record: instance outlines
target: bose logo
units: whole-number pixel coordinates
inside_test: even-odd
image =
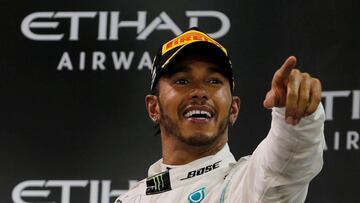
[[[209,165],[205,167],[195,170],[188,172],[188,174],[186,178],[179,179],[182,180],[188,179],[193,177],[198,176],[211,171],[219,167],[219,163],[222,161],[218,161],[211,165]]]
[[[99,12],[90,11],[76,12],[68,12],[64,11],[60,12],[48,11],[50,12],[35,12],[30,14],[24,18],[21,24],[21,30],[24,36],[25,36],[29,39],[37,41],[61,41],[64,37],[64,33],[54,33],[60,24],[59,19],[67,19],[70,21],[69,34],[69,41],[79,41],[79,30],[81,20],[97,18],[97,40],[101,41],[108,40],[118,40],[119,28],[136,28],[137,33],[136,40],[146,40],[150,34],[156,30],[170,30],[174,35],[178,35],[182,33],[181,29],[178,26],[164,10],[147,25],[147,11],[137,11],[137,20],[130,21],[128,20],[120,19],[120,12],[116,11],[110,12],[103,11]],[[227,34],[230,28],[230,19],[222,12],[208,10],[210,11],[184,11],[189,20],[189,27],[199,26],[199,18],[215,18],[219,20],[221,25],[217,31],[212,33],[207,33],[213,38],[219,38]],[[51,34],[46,32],[47,29]]]

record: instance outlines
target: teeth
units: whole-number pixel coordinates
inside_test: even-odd
[[[205,115],[203,116],[209,118],[211,117],[211,113],[207,111],[199,110],[192,110],[190,111],[185,114],[185,116],[186,118],[191,117],[194,115]]]
[[[206,116],[210,118],[211,116],[211,114],[209,112],[205,111],[201,111],[201,114],[205,114]]]

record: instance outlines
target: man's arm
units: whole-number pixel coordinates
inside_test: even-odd
[[[253,181],[253,188],[259,196],[258,197],[259,202],[304,202],[307,192],[309,182],[320,172],[323,163],[322,154],[324,146],[323,123],[325,119],[324,111],[321,103],[317,110],[312,114],[304,118],[295,126],[288,124],[284,122],[285,108],[274,108],[272,115],[272,124],[271,129],[268,135],[254,152],[251,158],[247,169],[248,181]]]
[[[233,194],[231,199],[237,202],[303,202],[306,196],[308,184],[315,175],[318,174],[322,166],[322,151],[324,146],[323,125],[325,119],[323,107],[320,103],[321,93],[321,86],[320,81],[312,77],[308,74],[295,69],[296,61],[296,57],[289,57],[282,66],[274,75],[271,89],[268,93],[264,102],[264,107],[269,108],[273,108],[271,129],[268,135],[256,149],[248,161],[244,162],[240,161],[238,170],[233,176],[233,181],[231,190]]]

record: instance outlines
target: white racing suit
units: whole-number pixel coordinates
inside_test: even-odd
[[[290,125],[285,122],[285,113],[283,108],[273,108],[271,128],[268,135],[259,145],[251,156],[243,157],[236,162],[227,145],[214,155],[199,159],[187,164],[167,170],[161,159],[152,165],[149,170],[149,177],[139,182],[129,191],[117,199],[114,203],[196,203],[200,202],[205,203],[278,203],[289,202],[293,203],[304,202],[306,197],[309,183],[315,175],[319,173],[323,165],[322,153],[325,145],[323,131],[323,125],[325,118],[322,104],[312,115],[302,118],[299,124],[295,126]]]

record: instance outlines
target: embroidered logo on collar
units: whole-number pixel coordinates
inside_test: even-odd
[[[204,199],[205,195],[205,187],[201,188],[190,194],[189,193],[188,199],[189,203],[199,203]]]
[[[146,194],[148,195],[161,193],[172,189],[171,188],[169,173],[170,172],[167,171],[157,174],[154,176],[147,178],[146,183],[147,188],[146,190]]]
[[[210,165],[203,167],[199,169],[188,172],[187,177],[183,178],[179,179],[181,180],[184,180],[195,177],[196,176],[198,176],[211,171],[215,169],[219,168],[220,165],[218,164],[222,161],[217,161],[219,162],[216,162]]]

